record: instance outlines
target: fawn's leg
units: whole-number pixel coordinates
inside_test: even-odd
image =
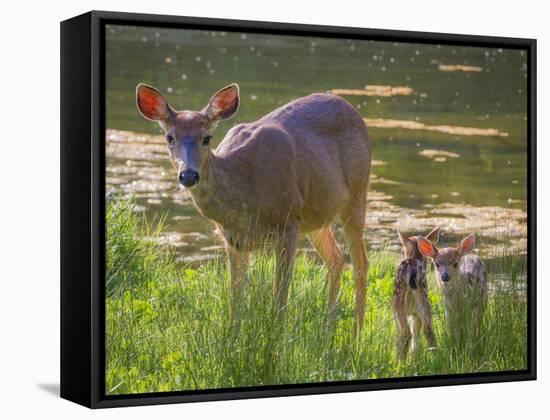
[[[411,351],[413,358],[417,358],[419,353],[420,345],[421,318],[416,315],[411,315],[408,319],[412,337],[411,340]]]
[[[398,361],[404,360],[407,354],[409,345],[411,338],[411,334],[404,309],[404,303],[401,298],[402,297],[398,295],[394,296],[393,303],[397,334],[396,340],[397,352],[397,357]]]
[[[226,245],[226,252],[228,257],[228,261],[230,277],[231,301],[230,313],[232,320],[238,320],[239,309],[242,305],[244,297],[245,278],[248,265],[248,253],[239,251],[233,247]]]
[[[453,346],[460,346],[462,342],[463,336],[462,326],[460,321],[460,317],[461,305],[457,303],[456,299],[453,297],[447,297],[444,303],[447,332]]]
[[[354,336],[358,337],[364,323],[367,282],[368,262],[363,236],[363,231],[365,223],[365,204],[351,209],[343,219],[345,240],[350,252],[351,259],[353,267],[353,275],[355,286],[355,308],[354,331]],[[366,203],[366,196],[364,200]]]
[[[431,310],[431,307],[428,300],[427,293],[423,297],[423,302],[421,308],[422,327],[424,335],[427,341],[430,348],[434,349],[437,347],[435,334],[433,330]]]
[[[282,316],[288,301],[288,292],[294,266],[296,247],[298,232],[297,228],[291,227],[287,227],[284,233],[277,239],[275,248],[276,252],[276,270],[275,281],[273,285],[274,303],[274,312],[277,317]]]
[[[328,315],[329,324],[334,320],[335,312],[337,306],[341,284],[341,276],[344,265],[341,251],[337,243],[330,227],[319,230],[309,235],[310,241],[322,258],[327,266],[329,277]]]

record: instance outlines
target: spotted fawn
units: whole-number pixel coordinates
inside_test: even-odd
[[[423,333],[431,349],[436,349],[436,338],[432,326],[431,308],[428,298],[428,287],[426,275],[427,260],[419,253],[415,237],[407,237],[398,231],[403,247],[404,258],[399,264],[395,278],[394,291],[392,303],[397,330],[397,337],[396,341],[398,361],[406,358],[409,348],[414,358],[418,356],[421,332]],[[439,234],[439,228],[435,228],[428,236],[437,241]]]
[[[442,295],[445,309],[445,314],[451,334],[454,339],[462,339],[471,332],[479,331],[482,316],[487,303],[487,276],[484,263],[479,256],[472,254],[466,254],[474,248],[475,242],[474,233],[463,238],[457,247],[438,248],[429,240],[421,236],[417,237],[418,248],[421,254],[431,259],[434,263],[437,283]]]

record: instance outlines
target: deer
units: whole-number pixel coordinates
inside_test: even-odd
[[[354,336],[360,331],[364,322],[367,284],[368,260],[363,235],[365,224],[367,192],[371,165],[371,147],[367,127],[361,115],[344,98],[326,93],[316,93],[296,99],[274,110],[256,121],[234,125],[214,150],[210,146],[217,123],[235,116],[240,104],[239,87],[235,82],[215,92],[201,111],[174,110],[160,90],[141,82],[136,89],[137,106],[143,117],[159,123],[165,134],[169,155],[180,185],[187,189],[197,210],[213,222],[226,251],[230,281],[231,299],[230,316],[234,316],[243,297],[249,254],[267,242],[274,247],[276,258],[273,286],[273,312],[275,316],[284,312],[288,302],[289,288],[294,266],[298,236],[305,234],[328,268],[328,319],[332,321],[338,302],[344,265],[342,253],[333,233],[334,222],[340,221],[351,258],[355,291]]]
[[[410,346],[413,357],[417,359],[420,346],[420,331],[422,331],[428,343],[430,350],[434,350],[437,346],[435,334],[432,327],[431,307],[428,298],[428,285],[426,275],[426,268],[423,259],[418,259],[414,257],[405,257],[400,263],[396,273],[392,303],[397,331],[397,361],[405,360]]]
[[[402,245],[403,258],[398,267],[396,273],[392,303],[397,331],[397,357],[399,361],[405,359],[410,346],[414,359],[418,354],[420,335],[421,329],[428,342],[429,348],[433,350],[437,347],[436,340],[432,325],[431,307],[428,298],[428,286],[426,276],[428,259],[420,253],[417,243],[417,236],[408,236],[397,229],[398,236]],[[439,242],[440,226],[433,228],[426,236],[433,243]]]
[[[462,239],[456,247],[437,248],[430,240],[421,236],[417,237],[418,248],[421,254],[432,260],[435,266],[436,281],[443,298],[445,314],[452,339],[456,342],[461,343],[467,335],[473,332],[477,335],[488,300],[487,291],[487,275],[484,263],[480,257],[474,254],[468,254],[475,247],[475,234],[470,234]]]

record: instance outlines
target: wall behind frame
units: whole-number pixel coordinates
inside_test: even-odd
[[[550,30],[546,24],[541,3],[529,1],[508,5],[498,2],[463,1],[443,5],[437,1],[411,2],[404,1],[372,3],[344,0],[331,4],[282,0],[257,7],[246,0],[198,2],[192,3],[168,0],[164,2],[86,0],[72,4],[16,2],[5,4],[2,30],[3,52],[1,116],[7,132],[3,133],[3,150],[0,156],[0,172],[4,196],[0,208],[2,227],[0,276],[2,280],[2,344],[0,348],[4,376],[0,385],[4,403],[1,409],[5,418],[20,418],[39,415],[54,415],[58,418],[149,418],[153,416],[199,418],[289,418],[306,416],[310,418],[360,417],[379,418],[411,417],[462,419],[466,416],[486,416],[515,419],[542,411],[548,396],[550,368],[544,357],[548,352],[548,328],[539,328],[539,381],[533,382],[271,399],[125,409],[91,412],[54,396],[59,392],[59,128],[59,21],[91,9],[173,14],[382,28],[538,38],[539,162],[550,157],[546,139],[550,133],[547,124],[541,116],[549,115],[550,91],[544,74],[550,74],[550,62],[545,52],[549,50]],[[550,234],[550,226],[543,216],[550,208],[550,198],[542,190],[550,180],[550,168],[539,165],[539,262],[549,250],[544,242],[544,234]],[[538,325],[549,325],[548,305],[539,304]],[[548,296],[549,289],[540,274],[538,288],[539,296]]]

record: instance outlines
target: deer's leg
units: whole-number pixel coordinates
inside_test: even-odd
[[[417,359],[418,355],[420,346],[419,340],[420,342],[421,319],[416,315],[411,315],[408,319],[412,338],[411,339],[411,351],[413,358]]]
[[[397,357],[398,361],[404,360],[406,357],[411,337],[409,326],[407,321],[407,317],[404,310],[404,304],[400,296],[396,295],[393,300],[394,313],[396,324],[397,335],[396,339],[397,353]]]
[[[460,345],[462,339],[462,335],[460,319],[460,305],[457,305],[456,301],[451,296],[446,298],[444,303],[447,331],[453,345]]]
[[[329,322],[333,321],[338,301],[341,284],[341,276],[344,265],[341,251],[337,243],[330,227],[319,230],[309,235],[309,239],[326,264],[328,269],[329,279],[328,314]]]
[[[424,335],[427,341],[430,348],[434,349],[437,347],[435,334],[433,330],[431,308],[428,299],[427,292],[423,298],[423,301],[420,315],[422,319],[422,327]]]
[[[365,223],[365,206],[361,205],[353,210],[348,217],[343,217],[345,240],[350,252],[353,268],[353,275],[355,286],[355,308],[354,331],[354,336],[358,337],[364,323],[367,282],[368,262],[363,236],[363,231]]]
[[[226,245],[226,251],[228,258],[228,262],[230,277],[231,301],[230,314],[232,319],[234,320],[238,319],[239,309],[242,305],[244,297],[245,278],[248,265],[248,253],[239,251],[233,247]]]
[[[276,252],[276,272],[273,290],[274,296],[274,310],[277,317],[282,315],[287,304],[290,283],[294,265],[298,232],[298,228],[288,227],[284,233],[277,239],[275,248]]]

